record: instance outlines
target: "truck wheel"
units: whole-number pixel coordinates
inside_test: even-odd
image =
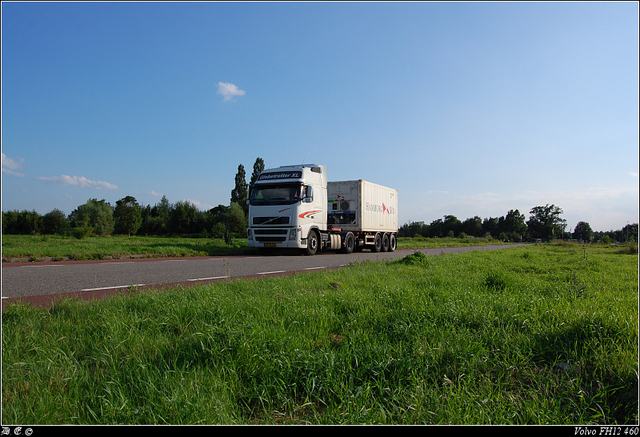
[[[389,235],[385,233],[382,238],[382,242],[381,251],[383,252],[387,252],[389,249]]]
[[[355,247],[355,236],[350,232],[346,234],[344,242],[344,247],[342,251],[347,254],[351,254],[354,251]]]
[[[380,252],[382,249],[382,238],[380,234],[378,232],[375,236],[374,244],[372,248],[372,251],[375,252]]]
[[[395,234],[390,234],[389,239],[389,250],[390,252],[394,252],[396,250],[397,246],[397,239]]]
[[[355,241],[354,246],[354,252],[361,252],[364,247],[363,245],[357,243],[359,242]]]
[[[308,235],[307,240],[307,248],[306,248],[304,253],[309,256],[311,256],[315,255],[318,249],[319,242],[318,235],[315,230],[311,230]]]

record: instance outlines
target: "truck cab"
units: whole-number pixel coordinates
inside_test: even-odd
[[[249,211],[247,237],[249,247],[255,247],[264,251],[287,248],[304,250],[311,256],[321,247],[321,235],[327,231],[327,190],[326,167],[322,165],[305,164],[284,166],[273,169],[263,170],[252,188],[249,200]]]

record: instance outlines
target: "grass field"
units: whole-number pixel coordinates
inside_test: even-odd
[[[131,291],[99,302],[61,301],[46,309],[11,304],[2,314],[2,424],[575,424],[638,424],[638,255],[616,246],[582,246],[566,244],[533,246],[427,257],[416,253],[395,262],[359,263],[337,270],[152,292]]]
[[[166,237],[129,237],[125,236],[91,237],[80,239],[58,236],[2,235],[2,261],[12,262],[82,260],[143,257],[227,256],[252,254],[256,250],[247,246],[246,238],[234,238],[229,246],[222,239]],[[442,247],[495,244],[497,241],[471,237],[464,239],[447,238],[425,239],[399,238],[398,248],[407,249],[433,247]]]

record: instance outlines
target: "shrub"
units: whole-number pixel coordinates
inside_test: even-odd
[[[636,242],[631,241],[624,244],[621,249],[620,252],[624,254],[638,254],[638,243]]]
[[[212,237],[215,238],[223,238],[225,234],[226,229],[224,224],[220,222],[217,223],[212,226]]]
[[[93,228],[89,226],[84,226],[82,227],[72,228],[71,230],[71,234],[74,238],[81,239],[86,238],[92,235],[93,231]]]
[[[399,261],[400,263],[411,265],[422,264],[426,263],[427,259],[427,257],[424,253],[419,251],[416,251],[412,254],[408,255]]]

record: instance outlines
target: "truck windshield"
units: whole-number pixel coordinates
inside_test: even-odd
[[[250,203],[252,205],[287,205],[296,203],[301,200],[302,188],[302,184],[256,184],[254,187],[253,194]]]

